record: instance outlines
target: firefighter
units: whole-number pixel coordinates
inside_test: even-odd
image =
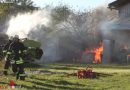
[[[11,53],[9,51],[9,47],[12,42],[13,38],[12,36],[11,36],[8,42],[7,41],[7,45],[6,43],[5,46],[3,48],[3,52],[5,59],[4,57],[5,61],[3,74],[5,75],[9,75],[8,74],[7,72],[10,66],[10,55]]]
[[[26,48],[22,42],[20,42],[19,37],[20,36],[16,35],[15,34],[14,39],[10,46],[10,50],[12,55],[12,58],[11,63],[13,72],[17,73],[16,76],[17,81],[18,79],[23,80],[25,80],[24,63],[24,59],[23,61],[24,56],[24,52],[26,52]]]

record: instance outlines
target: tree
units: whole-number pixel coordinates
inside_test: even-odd
[[[33,3],[33,1],[31,0],[19,0],[20,5],[23,6],[34,6]]]
[[[52,17],[53,21],[52,19],[53,23],[54,25],[55,23],[55,25],[61,22],[66,21],[71,12],[72,12],[68,6],[64,5],[62,5],[55,7],[52,11]]]
[[[5,0],[5,2],[12,3],[23,6],[33,6],[33,1],[31,0]]]

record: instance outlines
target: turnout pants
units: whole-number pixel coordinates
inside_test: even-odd
[[[25,76],[24,67],[24,63],[16,63],[20,61],[15,61],[14,65],[13,63],[12,66],[12,71],[16,73],[16,79],[19,80],[17,79],[24,80],[25,80]]]
[[[13,72],[17,72],[16,77],[17,81],[19,78],[21,80],[25,80],[24,65],[22,64],[12,64],[12,68]]]

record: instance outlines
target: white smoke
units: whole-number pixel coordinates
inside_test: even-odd
[[[20,38],[26,38],[28,36],[29,32],[31,32],[33,30],[40,30],[36,28],[42,26],[43,26],[43,25],[47,27],[49,24],[50,19],[50,15],[51,11],[49,10],[45,10],[45,9],[43,10],[38,10],[31,13],[19,14],[15,17],[12,17],[9,22],[9,26],[6,33],[10,36],[19,35]]]
[[[32,13],[20,14],[15,17],[14,18],[13,16],[9,22],[9,28],[7,29],[7,33],[9,36],[13,36],[16,34],[20,36],[20,38],[31,37],[31,39],[35,39],[41,42],[42,44],[42,48],[44,52],[44,54],[41,60],[44,62],[56,61],[63,60],[71,60],[72,58],[76,58],[76,59],[80,57],[80,54],[87,45],[91,45],[91,42],[93,45],[93,41],[92,35],[88,35],[88,34],[92,28],[91,26],[96,25],[92,23],[90,22],[96,19],[94,18],[96,17],[92,16],[93,14],[94,13],[90,13],[91,15],[88,14],[88,12],[79,14],[75,14],[72,12],[67,19],[59,22],[61,23],[57,23],[52,14],[52,23],[50,22],[51,20],[51,10],[40,10]],[[55,13],[56,15],[58,14],[56,13]],[[52,26],[50,25],[51,23],[52,25]],[[99,16],[101,16],[100,14]],[[96,27],[98,26],[94,26]]]
[[[105,20],[100,23],[100,29],[102,30],[102,34],[105,36],[108,36],[112,34],[111,31],[111,29],[112,31],[115,24],[117,21],[117,19],[115,19],[108,21],[109,20]]]

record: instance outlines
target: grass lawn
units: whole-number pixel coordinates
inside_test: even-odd
[[[72,73],[78,71],[76,70],[84,68],[87,66],[84,64],[66,64],[56,63],[54,64],[44,64],[40,66],[42,67],[36,67],[29,69],[31,68],[26,68],[26,72],[28,76],[25,81],[20,81],[18,80],[16,81],[14,76],[10,75],[6,76],[0,76],[0,85],[9,86],[9,80],[13,80],[17,86],[15,87],[20,89],[14,89],[16,90],[130,90],[130,65],[92,65],[95,72],[98,72],[106,74],[108,75],[104,76],[100,76],[94,79],[78,79],[77,77],[73,76],[67,76],[68,73]],[[0,90],[2,90],[1,88]]]

